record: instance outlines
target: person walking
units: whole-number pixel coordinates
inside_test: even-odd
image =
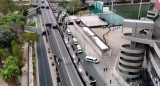
[[[106,66],[106,72],[108,68]]]
[[[88,72],[86,70],[86,74],[88,77]]]
[[[104,71],[105,73],[105,69],[104,67]]]
[[[110,84],[111,84],[112,80],[110,80]]]

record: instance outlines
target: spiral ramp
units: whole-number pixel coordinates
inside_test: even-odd
[[[143,58],[145,50],[140,48],[131,48],[130,44],[123,44],[120,49],[121,49],[118,58],[119,56],[117,67],[118,65],[118,71],[121,76],[125,79],[130,78],[136,78],[140,77],[141,73],[141,70],[143,62]]]

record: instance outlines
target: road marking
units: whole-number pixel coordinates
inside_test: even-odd
[[[37,25],[37,19],[38,21],[37,17],[34,17],[34,20],[36,24],[36,29],[37,27],[38,23]]]
[[[61,57],[63,57],[62,52],[60,49],[59,44],[56,37],[54,31],[53,32],[54,34],[53,34],[56,40],[56,42],[58,46],[58,48],[60,52]],[[64,65],[67,71],[67,73],[69,77],[70,83],[71,81],[71,86],[74,86],[72,81],[67,67],[65,66],[67,65]],[[48,18],[50,22],[51,22],[47,12],[46,13]],[[53,17],[52,15],[52,19],[55,19]],[[46,10],[45,9],[45,11],[46,11]],[[52,14],[52,13],[51,12],[51,14]]]
[[[85,61],[81,60],[82,63]]]
[[[66,66],[65,64],[66,71],[67,69],[67,73],[69,77],[69,81],[70,80],[72,86],[74,86],[72,81],[67,67]],[[60,49],[59,45],[57,41],[57,38],[55,37],[57,45],[58,45],[58,48],[60,52],[61,57],[63,57],[62,52]],[[54,34],[53,34],[54,36],[56,35]]]

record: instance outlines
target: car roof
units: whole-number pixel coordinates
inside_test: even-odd
[[[75,41],[77,41],[77,39],[75,38],[72,39]]]
[[[81,46],[79,45],[76,46],[79,48],[81,48]]]
[[[86,58],[94,59],[98,59],[92,56],[86,56]]]

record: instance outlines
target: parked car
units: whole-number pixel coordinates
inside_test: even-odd
[[[42,0],[41,1],[41,3],[44,3],[46,1]]]
[[[82,53],[82,49],[80,45],[77,45],[77,52],[78,54]]]
[[[46,9],[49,9],[49,6],[46,6]]]
[[[86,56],[85,60],[89,62],[95,63],[98,64],[99,63],[98,59],[92,56]]]
[[[76,38],[73,38],[73,42],[76,46],[78,43],[78,42]]]
[[[69,29],[65,29],[67,30],[67,34],[70,35],[71,35],[71,31]]]

